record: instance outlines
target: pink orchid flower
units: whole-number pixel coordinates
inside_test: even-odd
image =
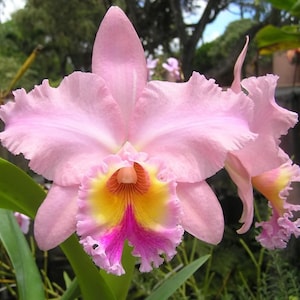
[[[168,72],[167,75],[167,80],[174,82],[182,81],[181,80],[181,72],[179,63],[177,59],[173,57],[169,57],[166,62],[162,64],[162,67]]]
[[[230,91],[226,94],[214,82],[197,73],[193,74],[188,82],[180,83],[155,81],[147,82],[147,68],[142,45],[131,23],[119,8],[111,7],[103,19],[95,40],[92,61],[92,73],[75,72],[63,79],[59,87],[51,88],[47,80],[27,94],[24,89],[14,91],[15,103],[8,103],[1,108],[0,115],[5,124],[5,131],[0,134],[3,145],[16,154],[22,152],[30,162],[30,168],[54,182],[37,213],[34,225],[34,234],[40,249],[50,249],[60,244],[76,230],[85,251],[92,256],[95,263],[108,272],[119,275],[125,273],[120,260],[125,239],[133,248],[133,255],[141,259],[140,271],[149,271],[163,262],[162,253],[168,260],[173,256],[185,230],[201,240],[214,244],[221,240],[224,228],[223,214],[219,202],[205,180],[223,167],[228,152],[240,149],[243,145],[256,137],[248,128],[248,120],[252,118],[252,105],[243,93],[237,94]]]
[[[148,80],[151,80],[153,75],[155,74],[155,69],[157,66],[157,64],[159,60],[158,58],[154,59],[152,55],[149,55],[147,58],[147,64],[148,76]]]
[[[285,245],[292,233],[299,235],[299,221],[293,222],[290,220],[293,216],[292,211],[299,210],[298,206],[288,204],[286,200],[287,196],[287,190],[291,189],[290,184],[295,181],[299,181],[300,168],[296,165],[293,165],[288,156],[279,146],[281,136],[287,133],[288,129],[294,126],[297,122],[297,114],[281,107],[276,103],[274,97],[277,79],[278,77],[274,75],[268,75],[257,78],[253,77],[242,80],[240,77],[242,65],[246,54],[248,42],[248,37],[247,42],[238,59],[235,66],[234,79],[231,89],[239,94],[242,86],[245,89],[248,96],[254,103],[254,116],[250,126],[251,130],[259,135],[257,138],[242,149],[229,153],[226,162],[226,169],[238,188],[238,192],[244,207],[240,222],[245,224],[237,231],[241,233],[247,232],[253,221],[253,186],[264,195],[270,201],[270,205],[274,210],[271,221],[260,223],[265,231],[258,238],[262,245],[269,248],[282,248],[283,243]]]
[[[300,182],[300,168],[296,165],[292,165],[292,161],[288,161],[277,168],[265,172],[252,178],[252,185],[265,196],[269,201],[269,205],[272,210],[272,214],[270,220],[261,222],[256,224],[257,227],[262,227],[262,232],[257,236],[257,240],[265,247],[269,249],[281,248],[285,248],[292,234],[296,237],[300,237],[300,219],[294,219],[293,212],[300,211],[300,205],[291,204],[286,201],[291,189],[291,182]]]

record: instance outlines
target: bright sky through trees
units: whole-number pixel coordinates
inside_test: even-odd
[[[227,24],[239,18],[238,8],[231,5],[230,7],[230,11],[226,10],[222,11],[213,24],[208,24],[204,34],[203,42],[209,42],[213,40],[219,36],[225,31]],[[9,20],[11,14],[15,11],[24,7],[26,0],[14,0],[6,1],[4,0],[2,4],[0,4],[0,23]],[[202,0],[199,0],[199,4],[200,6],[198,10],[192,15],[186,15],[186,18],[190,19],[191,23],[198,20],[202,13],[205,7],[206,2]]]

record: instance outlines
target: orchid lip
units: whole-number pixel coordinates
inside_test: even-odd
[[[102,166],[92,169],[90,174],[86,177],[81,186],[78,200],[79,210],[77,217],[77,232],[80,237],[80,241],[87,253],[93,257],[95,263],[108,272],[120,275],[124,272],[121,262],[123,247],[126,240],[133,248],[132,254],[140,258],[141,262],[140,271],[148,271],[164,262],[161,256],[164,252],[166,258],[172,258],[182,237],[183,229],[180,225],[180,210],[179,203],[176,193],[176,183],[171,179],[161,178],[162,166],[149,161],[140,160],[146,155],[134,152],[131,147],[129,151],[121,151],[116,155],[108,157]]]

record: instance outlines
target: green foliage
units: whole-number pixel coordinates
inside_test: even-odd
[[[132,278],[135,267],[135,264],[136,258],[132,256],[131,251],[132,251],[132,247],[131,247],[126,243],[124,246],[124,248],[122,256],[122,264],[125,270],[125,274],[121,276],[117,276],[110,274],[106,273],[103,269],[99,272],[109,287],[110,286],[115,288],[111,291],[115,294],[114,295],[117,300],[125,300],[127,296],[127,293],[131,285]]]
[[[293,19],[296,24],[281,26],[283,27],[276,27],[271,25],[267,25],[258,32],[255,38],[256,42],[261,54],[272,54],[273,52],[298,48],[300,47],[300,28],[298,23],[297,25],[297,19],[293,17]],[[300,17],[300,1],[290,0],[285,1],[273,0],[268,0],[273,6],[279,9],[285,10],[289,14],[293,16]]]
[[[181,270],[171,277],[155,290],[150,296],[145,299],[147,300],[161,300],[168,299],[175,291],[178,288],[198,269],[206,262],[209,257],[208,255],[204,256],[203,256],[192,262]]]
[[[275,7],[281,10],[284,10],[289,12],[293,15],[300,17],[300,1],[298,0],[284,0],[286,1],[278,0],[268,0],[268,2],[272,4]]]
[[[272,54],[273,52],[286,50],[298,48],[300,47],[300,39],[299,26],[297,25],[284,26],[280,28],[270,25],[268,25],[262,29],[258,32],[255,38],[258,47],[262,55],[268,54]]]
[[[33,218],[34,218],[38,208],[45,196],[45,193],[39,185],[24,172],[12,164],[0,158],[0,207],[21,212]],[[107,300],[115,298],[110,289],[91,260],[84,251],[82,247],[78,242],[77,236],[73,235],[60,245],[71,265],[77,277],[80,288],[84,299],[89,300],[89,299],[93,300],[95,294],[102,294]],[[17,260],[23,258],[19,256]]]
[[[33,219],[38,208],[42,202],[46,195],[45,191],[29,176],[24,172],[14,165],[0,158],[0,207],[20,212],[27,215]]]
[[[27,58],[26,53],[20,48],[22,43],[23,38],[21,33],[19,29],[14,21],[9,21],[0,25],[0,38],[1,42],[0,53],[0,68],[1,72],[0,81],[0,91],[4,91],[8,88],[10,83],[20,68]],[[15,87],[23,87],[26,89],[31,89],[33,85],[37,83],[38,74],[37,70],[29,69],[21,79]]]
[[[44,78],[48,78],[52,81],[56,82],[61,80],[61,78],[75,70],[90,70],[92,47],[96,33],[104,12],[103,6],[100,2],[95,0],[81,1],[77,0],[73,1],[48,1],[28,0],[24,9],[20,10],[14,14],[12,20],[0,25],[1,48],[0,53],[0,67],[4,72],[4,78],[0,82],[0,89],[5,89],[9,80],[11,80],[18,69],[33,50],[40,45],[42,49],[30,71],[19,85],[28,89],[32,88],[34,84],[39,84]],[[13,64],[7,63],[8,57]]]
[[[0,239],[7,251],[14,267],[16,276],[18,292],[18,299],[23,300],[31,299],[42,300],[45,298],[43,286],[40,275],[25,238],[18,225],[12,212],[0,208]]]

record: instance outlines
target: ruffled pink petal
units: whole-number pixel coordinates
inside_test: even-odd
[[[39,208],[34,223],[34,232],[35,238],[40,249],[45,250],[51,249],[57,246],[69,237],[73,232],[74,234],[76,227],[77,201],[78,186],[64,187],[53,185],[49,191],[47,197]]]
[[[261,134],[270,135],[277,139],[282,135],[287,133],[287,130],[295,125],[298,119],[297,114],[281,107],[276,102],[274,97],[278,76],[269,74],[265,76],[257,77],[252,77],[242,80],[241,79],[241,70],[247,51],[249,41],[249,37],[247,36],[245,45],[236,62],[234,69],[234,79],[231,88],[234,92],[239,93],[244,88],[246,93],[253,101],[255,105],[254,108],[254,117],[250,128],[255,132]]]
[[[58,88],[51,88],[46,80],[27,94],[23,89],[15,91],[15,103],[9,103],[1,107],[0,115],[5,124],[5,131],[0,134],[2,144],[15,154],[22,152],[30,162],[30,166],[33,170],[47,178],[61,185],[79,184],[81,176],[93,165],[110,153],[116,151],[124,141],[125,131],[118,104],[112,98],[103,80],[98,75],[76,72],[65,78]]]
[[[223,236],[224,228],[224,221],[223,212],[219,202],[214,193],[207,183],[204,180],[203,182],[190,184],[191,183],[180,183],[177,187],[177,194],[180,200],[181,206],[183,210],[182,225],[185,230],[194,236],[201,240],[211,244],[216,244],[220,242]]]
[[[262,227],[262,230],[257,239],[263,246],[270,249],[281,248],[285,248],[292,234],[299,238],[300,234],[300,219],[294,216],[293,212],[300,211],[300,205],[296,205],[288,203],[287,200],[289,196],[289,193],[292,189],[292,182],[300,182],[300,167],[291,163],[293,162],[289,160],[276,169],[270,170],[253,178],[252,179],[253,186],[266,197],[272,210],[272,215],[270,220],[256,224],[257,227]]]
[[[242,93],[236,94],[231,91],[224,92],[211,80],[206,80],[204,76],[195,73],[187,83],[152,82],[148,85],[141,97],[138,101],[130,131],[129,140],[135,147],[160,158],[169,166],[176,177],[176,181],[189,182],[196,182],[204,180],[222,168],[228,151],[237,150],[256,137],[250,131],[248,125],[252,110],[252,102]]]
[[[289,205],[288,211],[281,216],[277,212],[276,210],[272,210],[272,215],[270,220],[261,222],[256,224],[256,227],[261,227],[262,229],[261,233],[256,237],[257,241],[264,247],[268,249],[280,249],[285,248],[292,235],[294,235],[297,239],[300,235],[300,219],[295,219],[297,220],[292,221],[293,217],[292,211],[300,211],[300,205]]]
[[[102,22],[96,37],[93,50],[92,65],[92,71],[104,78],[114,98],[119,104],[126,120],[129,120],[131,114],[136,101],[145,86],[147,79],[147,73],[146,60],[144,55],[144,51],[139,38],[134,28],[127,17],[122,10],[117,7],[111,7],[106,14]]]
[[[279,139],[280,136],[287,134],[288,129],[294,126],[298,120],[297,114],[286,109],[285,109],[277,104],[274,97],[278,76],[269,74],[261,77],[252,77],[242,80],[241,85],[247,90],[249,97],[254,101],[254,117],[251,126],[251,130],[260,134],[271,135],[275,139]]]

